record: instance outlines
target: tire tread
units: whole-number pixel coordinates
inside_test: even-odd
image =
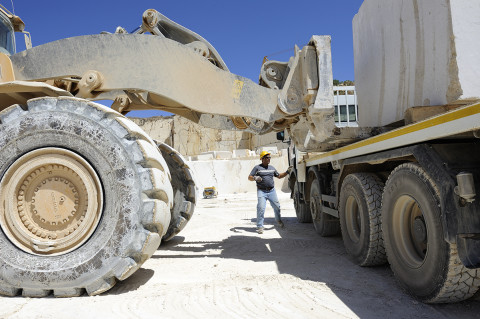
[[[13,287],[0,278],[0,294],[7,295],[19,295],[41,297],[52,293],[56,297],[77,296],[85,291],[90,295],[96,295],[108,290],[119,280],[126,279],[146,261],[157,249],[170,221],[170,208],[173,204],[173,195],[168,168],[152,139],[135,124],[119,113],[103,105],[81,99],[70,97],[52,98],[48,96],[27,101],[27,107],[24,109],[17,105],[11,106],[0,113],[1,126],[17,119],[28,113],[49,110],[57,112],[68,113],[82,116],[98,123],[98,125],[109,130],[132,155],[133,164],[142,179],[140,192],[144,194],[141,198],[141,206],[138,212],[141,228],[134,230],[138,233],[130,238],[130,242],[127,256],[119,256],[115,258],[115,262],[108,264],[110,271],[103,270],[99,277],[91,276],[78,286],[65,287],[48,289],[33,288],[29,286],[38,284],[32,283],[26,286]],[[141,155],[136,158],[137,154]]]
[[[308,206],[307,203],[302,203],[298,202],[298,185],[295,181],[293,194],[294,204],[295,210],[298,222],[303,223],[312,223],[312,217]]]
[[[164,142],[155,141],[155,143],[165,160],[167,166],[175,180],[172,181],[174,197],[173,205],[170,210],[171,218],[168,228],[162,239],[164,241],[168,241],[182,231],[188,223],[193,215],[197,198],[197,184],[194,178],[194,174],[192,170],[189,166],[185,158],[177,151]]]
[[[480,287],[480,269],[468,269],[462,264],[458,255],[457,246],[456,244],[447,243],[448,251],[448,262],[445,274],[443,285],[438,291],[436,295],[422,301],[429,303],[449,303],[462,301],[471,297],[477,292]],[[438,201],[440,192],[435,182],[418,164],[409,163],[398,165],[392,172],[389,178],[399,170],[406,169],[422,179],[422,181],[430,185],[434,189],[435,195]],[[394,268],[391,270],[395,273]],[[387,251],[387,257],[389,252]]]
[[[315,179],[312,183],[311,187],[310,198],[310,211],[315,230],[322,237],[328,237],[337,235],[341,231],[339,219],[329,215],[323,212],[318,213],[324,215],[319,218],[315,219],[313,215],[312,205],[315,201],[316,206],[320,208],[322,202],[319,198],[315,198],[315,196],[321,196],[321,189],[319,185],[319,181]],[[318,188],[319,194],[313,194],[314,189]]]
[[[372,173],[362,173],[349,174],[343,182],[344,185],[350,181],[356,183],[360,186],[367,205],[369,219],[368,224],[370,229],[368,243],[367,253],[358,260],[360,266],[374,266],[386,264],[387,260],[383,238],[381,223],[381,201],[384,184],[379,177]],[[347,232],[342,223],[341,224],[342,234]]]

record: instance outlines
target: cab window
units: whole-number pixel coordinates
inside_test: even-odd
[[[10,23],[10,22],[7,18],[0,14],[0,51],[7,54],[15,54],[14,36],[14,32],[13,28]]]

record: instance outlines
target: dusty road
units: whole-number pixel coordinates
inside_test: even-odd
[[[458,304],[442,305],[426,305],[417,302],[402,292],[397,286],[388,266],[365,268],[355,266],[349,259],[344,250],[341,237],[321,238],[317,236],[311,224],[297,224],[292,203],[287,194],[279,192],[286,229],[274,228],[273,210],[268,206],[265,233],[261,235],[255,233],[255,213],[256,199],[254,193],[221,196],[215,199],[201,199],[192,221],[182,233],[157,251],[137,273],[108,292],[99,296],[60,299],[50,298],[37,299],[0,297],[0,318],[171,318],[413,318],[480,318],[480,297]]]

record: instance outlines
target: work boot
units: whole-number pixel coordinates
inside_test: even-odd
[[[284,228],[285,226],[283,222],[284,221],[279,220],[281,221],[278,221],[277,223],[280,228]]]
[[[263,229],[264,231],[263,227],[258,227],[256,230],[258,234],[263,234]]]

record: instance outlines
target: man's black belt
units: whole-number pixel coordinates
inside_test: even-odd
[[[259,189],[263,191],[269,191],[273,189],[275,187],[261,187],[257,186],[258,188]]]

